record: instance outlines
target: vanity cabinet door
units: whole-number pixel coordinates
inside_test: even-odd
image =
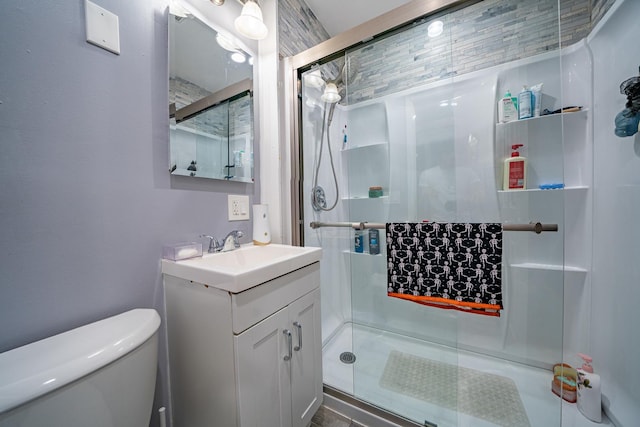
[[[316,289],[290,304],[288,308],[289,326],[293,335],[293,354],[291,362],[291,391],[293,427],[301,427],[309,425],[314,414],[322,402],[322,370],[320,302],[320,290]]]
[[[289,342],[290,338],[286,331],[290,332],[288,310],[286,307],[241,333],[235,336],[236,358],[236,371],[238,387],[238,403],[239,425],[243,427],[255,427],[274,426],[291,427],[292,418],[291,413],[291,391],[290,360],[284,360],[289,354]]]

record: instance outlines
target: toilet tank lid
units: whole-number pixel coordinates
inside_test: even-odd
[[[0,354],[0,414],[12,409],[61,387],[97,370],[129,353],[144,343],[157,331],[160,324],[160,317],[154,309],[135,309],[130,311],[77,328]]]

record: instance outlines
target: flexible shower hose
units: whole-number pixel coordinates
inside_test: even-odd
[[[331,104],[330,109],[329,119],[325,121],[327,112],[327,104],[326,101],[322,121],[322,127],[318,159],[312,184],[312,205],[316,210],[329,211],[335,208],[339,199],[339,190],[336,172],[335,170],[331,147],[329,127],[332,121],[333,111],[335,107],[335,104]],[[322,205],[318,199],[316,191],[319,171],[322,159],[325,130],[326,128],[327,142],[327,147],[329,154],[330,162],[336,193],[335,200],[333,204],[328,208]]]

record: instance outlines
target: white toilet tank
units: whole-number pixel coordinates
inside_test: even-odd
[[[0,354],[0,427],[145,427],[149,425],[155,388],[157,365],[157,333],[160,322],[159,314],[153,309],[136,309]]]

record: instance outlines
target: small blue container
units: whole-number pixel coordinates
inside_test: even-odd
[[[364,240],[363,235],[361,231],[356,231],[355,234],[354,251],[357,253],[363,253],[364,251]]]

